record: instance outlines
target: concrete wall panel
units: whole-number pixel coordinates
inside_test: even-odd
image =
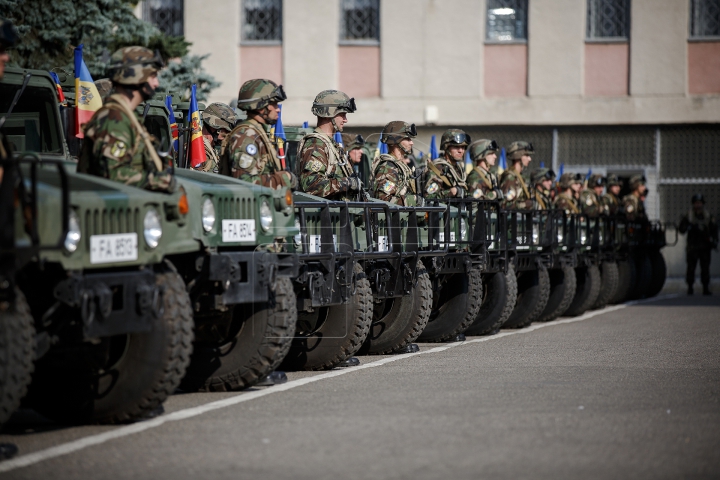
[[[282,69],[282,46],[256,46],[244,45],[240,47],[240,59],[241,71],[240,82],[241,84],[247,80],[259,78],[266,78],[281,84],[283,80]]]
[[[632,95],[666,95],[686,93],[688,19],[689,9],[687,0],[632,0],[631,5],[630,80],[630,91]]]
[[[720,42],[689,42],[688,47],[688,89],[690,94],[707,94],[720,93]]]
[[[384,0],[380,2],[381,37],[381,95],[385,98],[420,98],[423,92],[425,66],[425,44],[432,40],[425,26],[426,16],[429,0]]]
[[[616,43],[605,44],[587,43],[585,47],[585,85],[584,94],[590,96],[623,96],[628,94],[629,47],[627,43],[614,44]]]
[[[586,2],[578,0],[531,0],[529,4],[528,21],[528,95],[533,96],[581,96],[583,87],[583,62],[586,10]]]
[[[507,45],[487,44],[484,48],[484,92],[487,97],[527,96],[527,45],[523,44]]]
[[[338,51],[339,59],[339,89],[356,98],[378,97],[380,94],[380,47],[374,46],[340,46]]]

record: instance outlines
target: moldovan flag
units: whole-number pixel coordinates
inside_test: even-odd
[[[86,65],[83,59],[83,43],[74,49],[75,90],[76,124],[76,138],[84,138],[84,133],[82,129],[82,125],[88,122],[96,111],[102,107],[102,100]]]
[[[169,112],[169,119],[171,130],[172,137],[173,141],[173,146],[176,153],[179,149],[178,141],[179,137],[178,127],[172,106],[172,95],[166,95],[165,103],[167,108]]]
[[[58,75],[54,72],[49,72],[49,73],[56,85],[59,103],[63,105],[65,105],[66,100],[65,99],[64,94],[61,87],[60,82]]]
[[[191,127],[190,142],[190,163],[192,169],[203,163],[207,160],[206,157],[201,127],[200,126],[200,117],[198,109],[196,94],[196,84],[192,84],[189,113],[189,126]]]

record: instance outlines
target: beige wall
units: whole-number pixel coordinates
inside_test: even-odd
[[[431,41],[430,32],[426,29],[425,21],[429,0],[385,0],[380,2],[381,32],[381,95],[386,98],[417,98],[422,96],[424,89],[424,73],[426,68],[424,55],[425,43]],[[402,21],[384,21],[381,19],[397,19]]]
[[[507,45],[489,44],[484,46],[484,90],[485,96],[494,97],[523,96],[527,95],[527,44],[521,44]]]
[[[630,86],[631,95],[682,95],[686,93],[688,20],[689,8],[687,0],[632,0],[631,5]]]
[[[378,97],[380,94],[380,47],[376,46],[340,46],[338,50],[339,80],[339,89],[356,98]]]
[[[622,96],[628,94],[629,72],[629,43],[610,43],[606,44],[596,43],[586,43],[585,48],[585,83],[584,94],[590,96]]]
[[[717,41],[713,42],[688,42],[688,89],[690,94],[699,94],[720,93],[720,42]]]
[[[239,55],[237,49],[239,37],[240,15],[240,1],[227,2],[192,0],[185,0],[184,20],[185,36],[193,44],[190,48],[191,53],[198,55],[211,54],[203,63],[205,70],[221,82],[221,86],[212,92],[208,104],[216,101],[226,103],[237,96],[240,83],[240,72]],[[227,45],[227,48],[218,48],[218,45]],[[216,34],[207,34],[214,31]]]
[[[259,78],[266,78],[272,80],[277,83],[282,84],[283,80],[282,69],[282,45],[268,45],[264,46],[242,45],[239,50],[241,67],[240,84],[248,80]]]
[[[581,96],[583,87],[583,60],[586,14],[586,2],[579,0],[530,0],[529,4],[528,25],[528,47],[529,51],[528,66],[528,92],[530,96]]]

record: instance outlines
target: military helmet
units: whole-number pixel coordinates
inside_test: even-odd
[[[541,183],[546,180],[550,180],[554,181],[556,177],[555,173],[552,169],[544,168],[540,168],[532,172],[531,177],[531,182],[533,185],[537,185]]]
[[[692,196],[691,203],[699,202],[705,203],[704,197],[702,193],[697,193]]]
[[[11,21],[6,19],[0,19],[0,48],[6,48],[14,46],[16,43],[18,38],[17,31]]]
[[[226,104],[217,102],[210,105],[202,112],[202,117],[203,123],[215,129],[230,131],[232,131],[233,128],[237,119],[234,111]]]
[[[245,82],[241,87],[238,95],[237,108],[246,111],[261,110],[271,103],[276,102],[281,102],[287,99],[287,97],[282,86],[277,84],[271,80],[265,79],[253,79]]]
[[[591,174],[588,180],[588,187],[600,187],[605,186],[606,182],[606,180],[602,175],[598,174]]]
[[[140,85],[148,81],[151,75],[157,72],[164,67],[164,63],[158,52],[154,52],[147,48],[139,46],[132,46],[119,49],[112,55],[107,70],[108,76],[114,83],[124,85]]]
[[[346,133],[342,133],[342,137],[344,148],[346,152],[350,152],[352,150],[359,148],[363,148],[365,144],[365,141],[362,135],[357,135]]]
[[[629,187],[631,191],[632,191],[636,190],[639,186],[644,185],[645,185],[646,181],[646,180],[644,175],[634,175],[630,178],[629,183]]]
[[[561,189],[566,189],[570,188],[574,184],[581,184],[583,179],[582,174],[578,173],[573,173],[567,172],[562,175],[559,180],[558,183]]]
[[[616,174],[611,174],[607,176],[606,183],[608,187],[617,186],[622,186],[622,182]]]
[[[356,111],[355,99],[342,92],[337,90],[324,90],[315,97],[311,111],[314,116],[326,118],[332,118],[341,113],[352,113]]]
[[[445,151],[448,146],[463,146],[467,147],[471,142],[471,137],[467,133],[460,129],[447,129],[443,134],[441,138],[441,150]]]
[[[390,145],[396,145],[406,138],[412,138],[417,136],[417,132],[415,124],[410,124],[403,121],[392,121],[385,126],[381,134],[381,142]]]
[[[486,158],[487,154],[497,152],[499,148],[497,142],[494,140],[485,139],[481,139],[473,142],[468,146],[468,150],[470,157],[473,162],[477,162],[481,160]]]
[[[507,158],[510,160],[520,160],[522,156],[527,155],[532,156],[535,152],[532,143],[524,141],[516,141],[511,143],[507,150]]]
[[[107,78],[104,78],[93,81],[102,99],[105,100],[112,92],[112,81]]]

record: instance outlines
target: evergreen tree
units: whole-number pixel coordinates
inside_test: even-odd
[[[173,37],[165,35],[154,26],[137,18],[133,12],[134,2],[126,0],[86,0],[76,2],[72,0],[0,0],[0,11],[16,25],[20,36],[20,41],[11,54],[11,64],[22,67],[48,70],[60,67],[72,73],[73,48],[84,43],[84,59],[94,79],[103,78],[112,52],[125,46],[140,45],[159,51],[169,65],[161,74],[161,88],[165,91],[181,91],[188,88],[190,83],[198,83],[198,100],[204,100],[212,89],[220,85],[212,76],[204,71],[201,64],[204,57],[188,55],[189,42],[182,37]]]

